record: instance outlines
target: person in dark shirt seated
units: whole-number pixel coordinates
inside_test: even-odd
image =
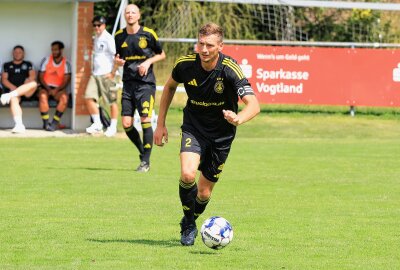
[[[20,45],[16,45],[13,49],[13,60],[4,64],[3,67],[3,71],[1,77],[2,84],[4,88],[4,94],[1,95],[0,100],[3,106],[10,103],[10,108],[15,124],[14,128],[12,129],[12,133],[25,133],[25,127],[22,120],[22,110],[20,105],[21,97],[29,98],[33,96],[37,87],[37,84],[35,80],[36,73],[31,62],[24,60],[25,54],[24,48]]]

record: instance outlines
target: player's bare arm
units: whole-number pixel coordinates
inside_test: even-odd
[[[8,80],[8,74],[7,72],[3,72],[2,75],[2,84],[6,87],[12,91],[16,89],[17,87]]]
[[[49,85],[44,81],[44,72],[40,71],[42,72],[39,72],[39,81],[42,87],[44,88],[48,91],[52,90],[51,89]]]
[[[60,86],[55,88],[54,90],[56,90],[56,92],[62,91],[65,90],[71,79],[71,74],[65,74],[63,82]]]
[[[242,98],[242,100],[245,104],[245,107],[237,114],[234,112],[230,110],[223,110],[224,118],[231,124],[235,126],[237,126],[246,122],[250,120],[256,116],[260,111],[260,108],[259,103],[257,99],[254,95],[247,95]]]
[[[159,113],[156,130],[155,129],[154,136],[154,143],[159,146],[164,146],[163,139],[166,144],[168,141],[168,131],[166,125],[166,120],[167,112],[174,96],[177,87],[179,83],[174,80],[173,80],[171,76],[166,83],[163,90],[160,103]]]
[[[35,70],[31,69],[29,72],[29,76],[30,77],[26,78],[25,83],[27,83],[35,81],[36,75],[36,74]]]

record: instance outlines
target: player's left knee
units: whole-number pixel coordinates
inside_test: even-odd
[[[208,199],[209,198],[210,198],[212,190],[208,188],[200,188],[199,186],[198,193],[198,197],[202,200],[204,201]]]
[[[133,124],[133,120],[129,118],[128,119],[124,117],[122,119],[122,125],[124,129],[130,128]]]
[[[181,178],[183,182],[187,183],[191,183],[195,181],[196,173],[196,171],[194,170],[187,169],[183,169],[181,173]]]

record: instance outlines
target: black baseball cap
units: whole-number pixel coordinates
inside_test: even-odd
[[[95,16],[92,21],[92,23],[99,22],[102,24],[106,24],[106,18],[103,16],[97,15],[99,16]]]

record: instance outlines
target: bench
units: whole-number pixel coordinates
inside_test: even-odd
[[[38,98],[32,98],[32,97],[28,100],[22,100],[20,104],[22,108],[38,108],[39,104]],[[57,101],[51,98],[49,100],[49,107],[51,108],[55,108],[57,105]],[[68,108],[72,108],[72,98],[71,94],[69,94],[68,107]],[[9,104],[5,105],[1,105],[1,102],[0,104],[0,108],[1,106],[5,107],[9,107]]]
[[[30,100],[21,101],[21,105],[23,114],[23,122],[26,128],[37,129],[41,129],[43,124],[38,107],[40,102],[36,99],[32,99]],[[9,129],[14,126],[14,122],[10,113],[9,104],[3,106],[0,102],[0,129]],[[68,107],[64,113],[61,119],[61,123],[67,127],[67,128],[71,128],[72,124],[72,99],[70,93],[70,97],[68,103]],[[57,104],[55,100],[51,99],[49,101],[50,112],[49,110],[50,118],[51,120],[54,115]]]

